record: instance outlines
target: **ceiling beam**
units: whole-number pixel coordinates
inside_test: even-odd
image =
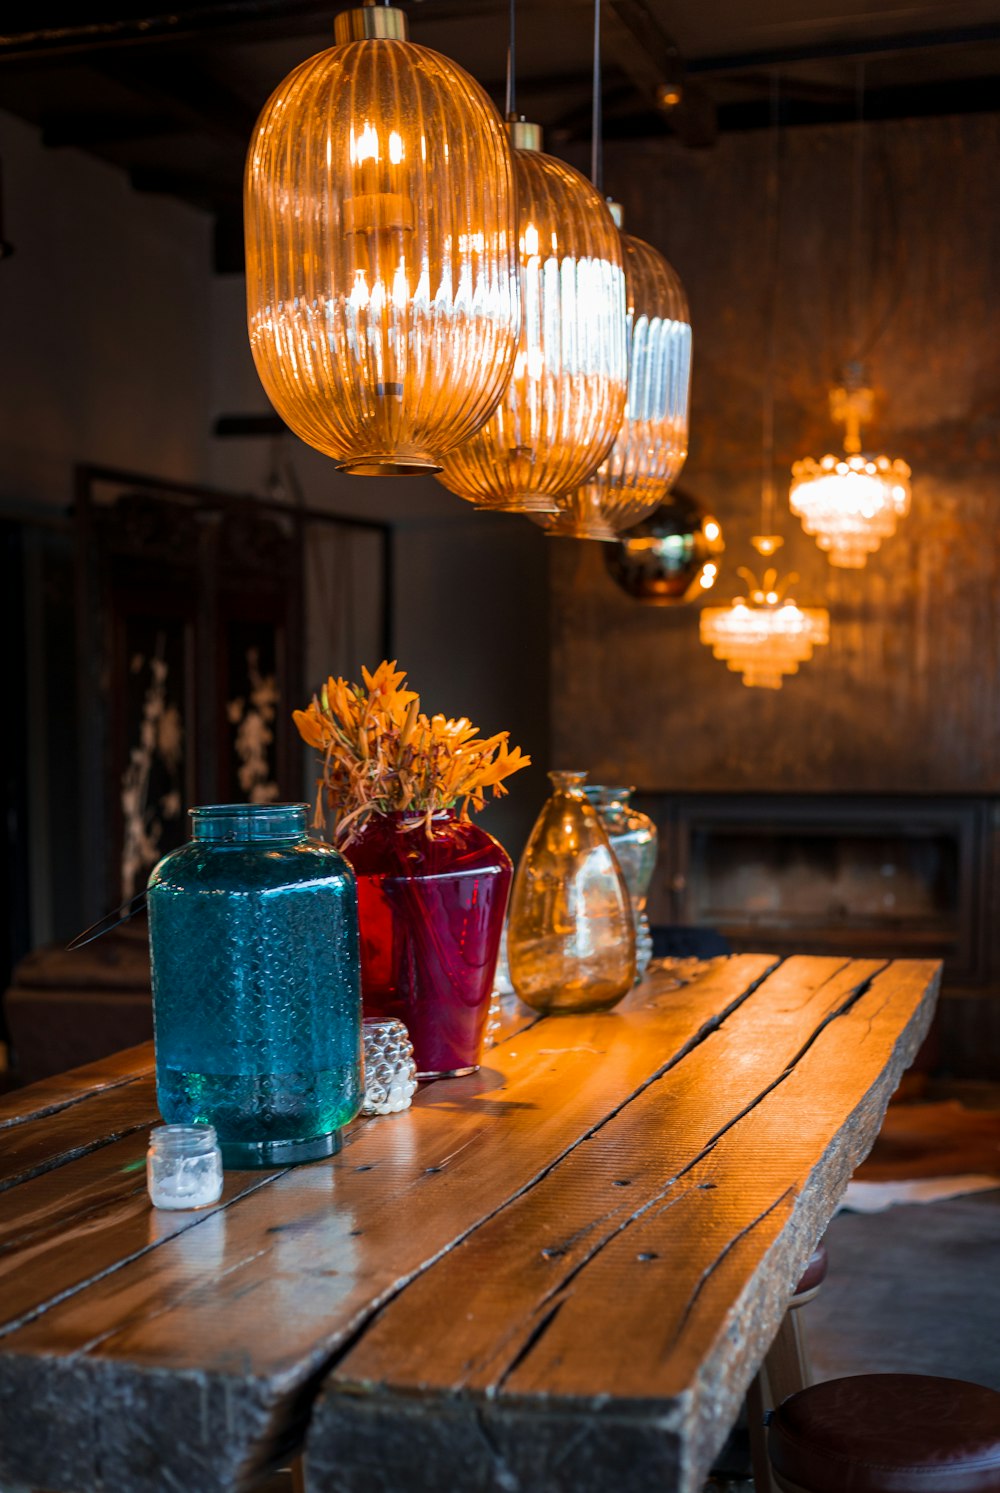
[[[37,25],[38,4],[22,6],[20,18],[15,19],[8,4],[0,36],[0,63],[87,53],[166,42],[178,42],[235,29],[277,24],[283,34],[287,34],[289,24],[301,20],[315,23],[317,18],[331,16],[331,0],[219,0],[215,3],[183,6],[157,10],[152,4],[144,15],[116,13],[113,3],[105,4],[103,19],[51,26]]]
[[[979,25],[865,37],[858,36],[743,53],[723,54],[687,60],[687,72],[704,76],[778,67],[834,59],[861,59],[956,47],[971,47],[1000,42],[1000,23],[985,23]]]

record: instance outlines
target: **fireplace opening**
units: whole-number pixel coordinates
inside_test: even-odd
[[[691,921],[719,928],[737,946],[765,945],[807,951],[820,942],[825,952],[871,952],[958,958],[963,950],[960,908],[960,841],[956,832],[844,832],[833,826],[804,829],[789,825],[766,830],[749,826],[695,828],[691,834],[687,880]]]

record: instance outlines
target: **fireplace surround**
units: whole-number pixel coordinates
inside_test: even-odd
[[[636,796],[660,829],[660,854],[650,893],[650,922],[714,927],[739,951],[944,959],[944,994],[938,1026],[939,1066],[960,1076],[1000,1077],[1000,940],[994,932],[992,908],[1000,854],[1000,799],[968,796],[752,794],[682,794],[647,790]]]

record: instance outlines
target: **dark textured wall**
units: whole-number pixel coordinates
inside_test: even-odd
[[[831,642],[778,693],[747,689],[697,641],[697,606],[670,610],[642,607],[620,594],[605,572],[599,544],[553,541],[553,763],[591,768],[595,776],[659,788],[725,790],[1000,791],[1000,200],[997,190],[1000,117],[972,116],[869,126],[864,257],[870,295],[871,372],[880,397],[870,445],[908,460],[914,471],[912,514],[862,572],[834,571],[786,510],[787,473],[794,458],[834,448],[826,390],[856,345],[847,316],[853,126],[787,131],[783,143],[776,438],[782,569],[800,571],[799,601],[826,601],[831,611]],[[724,525],[728,551],[711,602],[727,600],[741,588],[734,567],[756,561],[748,540],[759,524],[761,383],[766,364],[766,135],[727,136],[710,152],[683,151],[669,144],[608,150],[608,184],[626,205],[627,228],[661,247],[684,277],[691,304],[695,348],[691,452],[682,484],[705,499]]]

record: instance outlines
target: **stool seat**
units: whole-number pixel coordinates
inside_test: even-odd
[[[828,1271],[829,1259],[825,1243],[821,1240],[808,1261],[806,1268],[793,1293],[792,1304],[798,1304],[796,1299],[815,1292],[825,1279]]]
[[[841,1378],[814,1385],[791,1396],[774,1413],[768,1431],[768,1450],[779,1487],[810,1493],[1000,1493],[1000,1392],[959,1380],[904,1374],[879,1374]]]

